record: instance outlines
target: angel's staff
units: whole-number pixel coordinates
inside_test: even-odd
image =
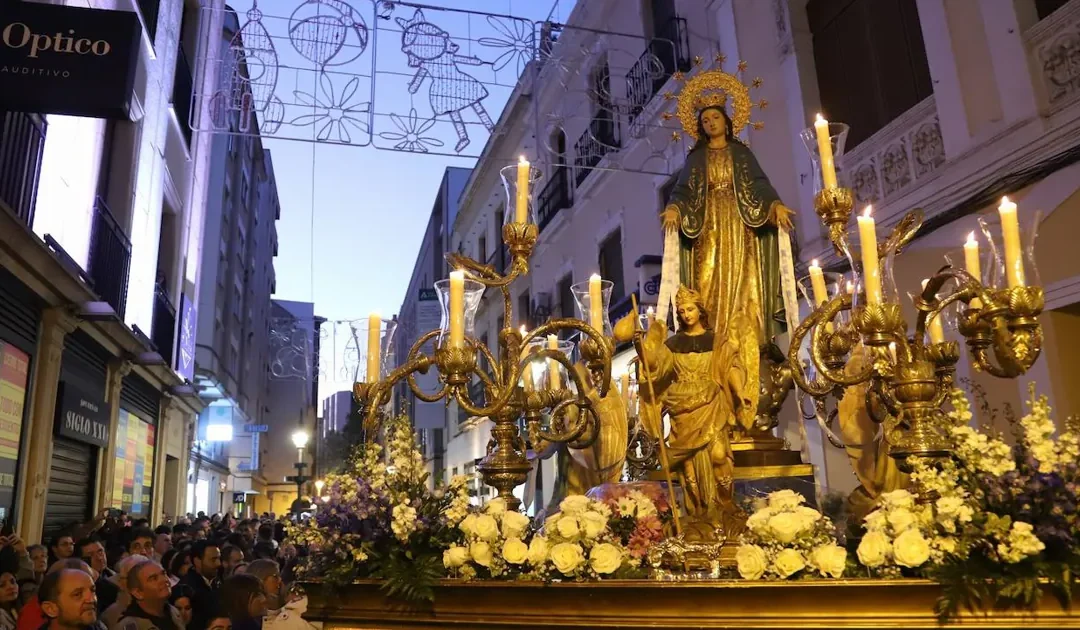
[[[661,412],[656,400],[654,389],[645,355],[643,339],[644,331],[639,327],[638,312],[638,306],[636,294],[631,293],[632,309],[630,315],[633,321],[633,330],[632,337],[635,349],[640,359],[638,369],[639,382],[644,381],[649,399],[653,404],[641,406],[645,408],[655,408],[657,416],[655,425],[658,429],[659,454],[661,466],[666,482],[677,536],[682,536],[679,509],[674,490],[674,486],[663,433],[663,421]],[[620,336],[616,334],[616,339]]]

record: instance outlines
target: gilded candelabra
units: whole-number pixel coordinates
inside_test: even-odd
[[[417,399],[425,402],[454,401],[469,415],[491,418],[493,426],[486,454],[477,467],[485,483],[495,488],[513,510],[521,504],[511,491],[525,482],[531,467],[526,455],[527,442],[567,443],[571,448],[586,448],[596,440],[601,422],[589,398],[595,389],[602,398],[610,386],[613,343],[602,331],[577,318],[553,319],[529,332],[514,328],[513,304],[509,288],[515,280],[528,274],[530,258],[539,235],[533,212],[535,184],[542,175],[523,161],[518,165],[505,167],[502,174],[508,197],[508,207],[518,209],[502,227],[503,240],[512,256],[506,274],[458,253],[446,255],[453,270],[465,273],[467,283],[476,283],[476,302],[466,306],[475,312],[481,293],[488,288],[502,291],[505,327],[499,332],[497,357],[484,344],[466,331],[462,342],[456,346],[447,332],[448,322],[455,315],[444,310],[444,327],[425,333],[413,345],[405,362],[379,381],[355,384],[354,395],[362,409],[366,434],[370,437],[379,423],[382,409],[390,402],[393,386],[404,380]],[[526,370],[539,363],[562,366],[572,386],[537,387]],[[579,332],[578,350],[583,362],[576,370],[564,350],[550,347],[543,343],[549,336],[568,331]],[[433,367],[438,371],[439,388],[433,392],[424,392],[414,376],[425,373]],[[483,385],[484,402],[473,401],[468,386],[475,376]],[[424,351],[433,344],[433,352]]]
[[[963,336],[975,368],[1003,378],[1015,378],[1029,370],[1041,351],[1042,333],[1037,317],[1043,308],[1043,288],[1036,286],[990,287],[967,271],[947,265],[927,280],[913,302],[917,311],[914,334],[909,335],[897,296],[886,293],[882,299],[868,302],[866,288],[861,280],[850,290],[824,301],[793,332],[788,355],[797,385],[813,397],[820,415],[829,396],[839,399],[848,387],[866,383],[866,405],[873,418],[883,424],[890,455],[901,465],[909,457],[942,457],[949,452],[942,407],[953,385],[956,365],[960,357],[959,343],[951,341],[926,342],[929,323],[952,307],[957,308],[957,331]],[[815,211],[826,227],[837,253],[852,260],[848,228],[854,202],[852,190],[838,186],[823,189],[815,197]],[[914,210],[903,217],[884,242],[876,243],[881,275],[890,284],[894,260],[923,224],[922,210]],[[803,371],[799,358],[800,346],[808,334],[813,376]],[[866,351],[865,359],[855,371],[846,369],[853,352]]]

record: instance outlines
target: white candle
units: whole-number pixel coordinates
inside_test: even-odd
[[[828,122],[821,114],[817,114],[815,122],[815,128],[821,166],[823,182],[825,188],[833,188],[837,187],[837,180]]]
[[[517,180],[515,214],[515,223],[526,223],[528,219],[528,205],[530,164],[523,155],[520,156],[517,171]]]
[[[867,303],[871,305],[880,303],[882,299],[882,293],[875,222],[871,215],[872,207],[868,205],[863,214],[857,218],[860,236],[861,256],[863,267],[863,282]]]
[[[1025,286],[1025,274],[1023,263],[1016,204],[1010,201],[1007,197],[1003,197],[998,209],[1001,220],[1005,259],[1006,275],[1009,288],[1013,288]]]
[[[449,273],[450,285],[449,324],[450,324],[449,344],[451,348],[464,348],[464,271],[456,270]]]
[[[377,314],[373,313],[369,315],[367,349],[367,370],[366,379],[368,383],[373,383],[378,381],[380,377],[381,349],[381,317]]]
[[[981,265],[979,248],[979,244],[975,236],[975,232],[970,232],[964,246],[965,266],[968,273],[981,283]],[[980,298],[973,298],[970,302],[970,307],[973,309],[981,308],[982,304]]]
[[[550,387],[553,391],[561,388],[561,382],[559,370],[560,365],[556,360],[548,358],[548,364]],[[549,350],[558,351],[558,337],[554,334],[547,335],[547,346]]]
[[[944,343],[945,341],[945,336],[940,316],[929,319],[927,327],[931,343],[935,344]],[[924,279],[921,284],[924,291],[929,281],[928,279]]]
[[[809,272],[812,288],[813,298],[816,307],[828,301],[828,294],[822,270],[818,263],[818,259],[814,259],[809,267]]]
[[[849,296],[854,294],[854,284],[852,281],[848,280],[847,282],[846,280],[846,292]]]
[[[604,332],[603,306],[601,277],[597,274],[593,274],[589,280],[589,295],[590,299],[589,318],[589,325],[603,335]]]

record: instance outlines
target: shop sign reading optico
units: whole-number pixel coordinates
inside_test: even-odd
[[[0,17],[0,110],[124,119],[128,118],[140,45],[141,27],[135,12],[103,10],[30,2],[7,2]]]

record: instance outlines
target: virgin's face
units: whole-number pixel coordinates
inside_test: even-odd
[[[709,138],[714,138],[726,136],[726,122],[723,114],[718,109],[707,109],[702,113],[701,118],[702,125]]]
[[[697,305],[693,303],[688,303],[677,306],[677,312],[680,319],[686,327],[695,327],[700,321],[700,311]]]

